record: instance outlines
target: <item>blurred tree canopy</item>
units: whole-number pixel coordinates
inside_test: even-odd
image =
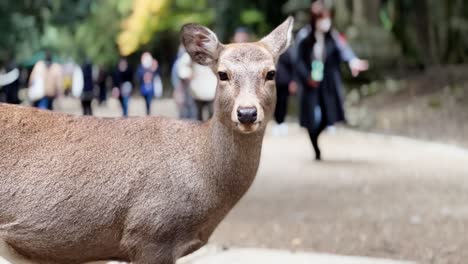
[[[246,26],[255,36],[262,36],[278,24],[289,14],[294,14],[298,22],[297,28],[307,23],[310,0],[279,0],[274,2],[266,0],[70,0],[18,0],[14,1],[0,1],[0,61],[5,61],[14,54],[18,61],[25,61],[47,48],[63,59],[73,58],[78,61],[88,58],[96,63],[106,65],[114,64],[121,55],[127,56],[145,50],[149,50],[168,61],[177,49],[179,28],[185,23],[198,22],[214,28],[222,41],[228,42],[237,26]],[[462,0],[323,0],[335,8],[336,23],[339,29],[346,34],[359,54],[387,67],[402,63],[424,67],[429,65],[440,64],[465,63],[468,58],[468,1]]]

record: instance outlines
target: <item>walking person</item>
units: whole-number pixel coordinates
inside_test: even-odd
[[[107,98],[107,85],[108,73],[104,67],[105,66],[99,66],[98,69],[97,85],[99,90],[98,97],[98,101],[99,105],[103,105],[106,102]]]
[[[129,104],[131,95],[133,88],[133,72],[126,58],[121,58],[117,66],[113,76],[113,82],[114,86],[113,91],[113,96],[118,98],[121,104],[122,109],[122,113],[124,117],[128,117],[129,111]]]
[[[161,79],[159,73],[159,65],[157,60],[155,60],[149,52],[144,52],[141,57],[141,64],[138,69],[138,76],[140,87],[140,91],[145,100],[146,108],[146,112],[148,116],[151,114],[151,107],[152,101],[156,93],[157,85],[161,86]],[[159,89],[163,89],[160,86]]]
[[[92,64],[88,61],[83,64],[82,68],[83,78],[83,90],[81,96],[81,102],[83,111],[83,115],[89,115],[89,116],[93,115],[92,106],[92,102],[94,98],[94,90],[93,69]]]
[[[8,60],[5,69],[7,73],[0,75],[0,93],[3,92],[5,96],[4,101],[10,104],[20,104],[21,100],[19,99],[18,94],[20,86],[20,71],[18,67],[14,58],[13,57]],[[1,97],[0,101],[2,101]]]
[[[288,109],[288,100],[290,94],[295,94],[296,90],[296,84],[294,80],[294,64],[292,54],[294,50],[290,48],[278,58],[276,78],[277,96],[277,101],[274,116],[277,125],[273,127],[273,134],[277,136],[286,136],[288,133],[288,127],[285,121]]]
[[[178,55],[173,65],[171,73],[171,81],[174,88],[173,96],[179,111],[179,118],[184,119],[191,119],[193,120],[197,118],[197,111],[193,97],[190,90],[190,80],[192,72],[190,65],[191,60],[190,57],[185,55],[186,53],[185,48],[181,45],[179,49]]]
[[[192,92],[195,102],[197,109],[197,120],[202,121],[209,119],[213,116],[214,111],[213,106],[213,102],[215,98],[217,83],[217,79],[210,68],[196,63],[192,63],[192,76],[190,82],[190,88]],[[206,118],[204,114],[206,110],[208,112],[208,116]]]
[[[202,121],[206,120],[212,117],[213,113],[213,102],[216,92],[217,78],[209,67],[198,64],[192,61],[188,53],[185,52],[181,57],[178,66],[179,75],[183,81],[189,85],[190,93],[194,100],[196,108],[197,120]],[[206,118],[204,112],[208,112],[208,116]]]
[[[46,52],[45,59],[44,61],[38,61],[31,72],[29,84],[29,90],[28,92],[30,100],[32,101],[34,106],[43,109],[53,110],[53,105],[54,101],[59,94],[63,89],[63,81],[62,68],[59,64],[52,62],[52,55],[48,52]]]
[[[330,9],[326,7],[323,1],[315,1],[311,6],[311,18],[309,34],[298,43],[297,66],[297,74],[302,88],[300,106],[300,124],[307,129],[316,155],[316,160],[322,160],[321,152],[318,141],[321,133],[326,128],[333,125],[338,122],[345,121],[341,80],[340,64],[343,62],[347,63],[352,73],[356,77],[359,73],[368,69],[368,62],[358,59],[344,38],[334,29]]]

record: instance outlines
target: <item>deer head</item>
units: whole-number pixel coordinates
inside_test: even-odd
[[[181,34],[183,44],[194,62],[210,67],[218,78],[218,84],[215,102],[215,112],[214,117],[227,127],[240,133],[249,134],[264,130],[273,113],[276,102],[275,67],[278,57],[288,48],[292,41],[293,18],[289,17],[286,21],[267,36],[255,43],[248,43],[224,45],[219,42],[217,36],[208,28],[195,24],[188,24],[183,27]]]

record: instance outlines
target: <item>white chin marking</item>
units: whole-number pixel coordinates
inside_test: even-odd
[[[37,264],[37,263],[27,260],[23,258],[11,249],[4,240],[0,239],[0,264]]]
[[[246,125],[238,123],[237,126],[238,130],[242,133],[247,134],[253,133],[257,131],[260,125],[259,123],[255,123],[250,125]]]

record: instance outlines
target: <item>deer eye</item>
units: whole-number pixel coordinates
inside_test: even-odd
[[[228,81],[229,79],[229,77],[227,73],[225,72],[220,72],[222,71],[218,72],[219,79],[222,81]]]
[[[269,71],[267,74],[266,79],[269,80],[274,80],[276,75],[276,71]]]

